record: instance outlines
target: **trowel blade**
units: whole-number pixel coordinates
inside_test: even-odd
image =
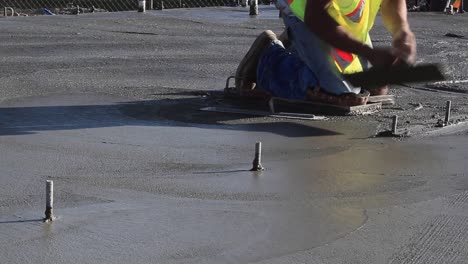
[[[406,65],[394,66],[390,68],[383,68],[373,67],[367,71],[344,75],[344,79],[346,80],[354,86],[359,87],[364,87],[368,88],[373,87],[377,88],[389,84],[414,83],[420,82],[439,81],[446,80],[440,69],[440,65],[436,64],[422,64],[424,65],[408,66]]]

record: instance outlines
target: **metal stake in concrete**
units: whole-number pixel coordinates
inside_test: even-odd
[[[444,124],[445,126],[449,125],[450,120],[451,108],[451,102],[450,100],[446,102],[446,110]]]
[[[46,183],[46,208],[44,221],[47,222],[52,221],[54,220],[53,211],[53,181],[49,180],[47,180]]]
[[[249,15],[257,15],[259,14],[258,7],[258,0],[250,0],[250,11]]]
[[[138,0],[138,12],[145,12],[146,5],[146,1],[144,0]]]
[[[395,134],[393,135],[397,134],[398,117],[398,116],[396,115],[392,117],[392,131],[391,129],[392,134]]]
[[[255,157],[253,161],[253,169],[252,167],[251,171],[260,171],[264,170],[264,168],[261,164],[261,149],[262,143],[260,142],[256,142],[255,149]]]

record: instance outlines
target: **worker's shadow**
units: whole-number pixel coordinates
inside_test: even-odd
[[[94,105],[71,105],[20,107],[0,107],[0,136],[29,134],[44,131],[126,126],[161,126],[184,127],[202,127],[206,129],[219,129],[264,132],[276,134],[288,137],[306,137],[336,135],[340,133],[315,127],[314,121],[302,122],[258,118],[258,122],[254,116],[235,114],[204,112],[198,109],[217,103],[204,96],[194,96],[188,98],[166,99],[158,100],[121,102],[112,104]]]

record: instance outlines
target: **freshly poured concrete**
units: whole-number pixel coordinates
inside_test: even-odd
[[[212,11],[218,19],[224,11],[226,21],[203,17],[207,10],[185,10],[176,19],[177,10],[144,14],[131,13],[4,19],[0,20],[6,34],[1,43],[2,95],[0,113],[0,263],[465,263],[468,243],[467,141],[460,130],[456,136],[430,137],[420,136],[402,139],[372,138],[390,125],[389,118],[395,111],[408,114],[401,119],[404,127],[417,131],[432,131],[431,111],[443,113],[434,102],[454,97],[455,115],[463,116],[467,111],[463,96],[408,89],[392,90],[401,96],[398,104],[370,117],[332,117],[327,121],[304,122],[197,112],[199,106],[214,102],[198,90],[222,90],[225,77],[231,74],[254,36],[263,29],[271,27],[280,32],[282,23],[274,18],[276,11],[266,7],[264,18],[236,21],[239,14],[247,15],[247,9],[226,9]],[[54,180],[56,221],[50,224],[42,223],[45,207],[45,183],[47,179]],[[256,141],[263,142],[263,172],[250,172]],[[401,111],[415,98],[425,105],[424,111]],[[424,14],[412,18],[418,25],[432,21]],[[452,23],[447,15],[436,23]],[[381,25],[377,25],[376,34],[384,36]],[[423,53],[422,60],[431,56]]]

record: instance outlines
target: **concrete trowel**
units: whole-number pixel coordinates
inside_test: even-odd
[[[343,75],[344,79],[356,87],[365,87],[368,89],[376,88],[391,84],[415,83],[422,82],[439,81],[446,80],[440,69],[442,67],[438,64],[424,64],[412,66],[401,64],[403,65],[396,65],[388,68],[373,67],[366,71],[350,74]]]

